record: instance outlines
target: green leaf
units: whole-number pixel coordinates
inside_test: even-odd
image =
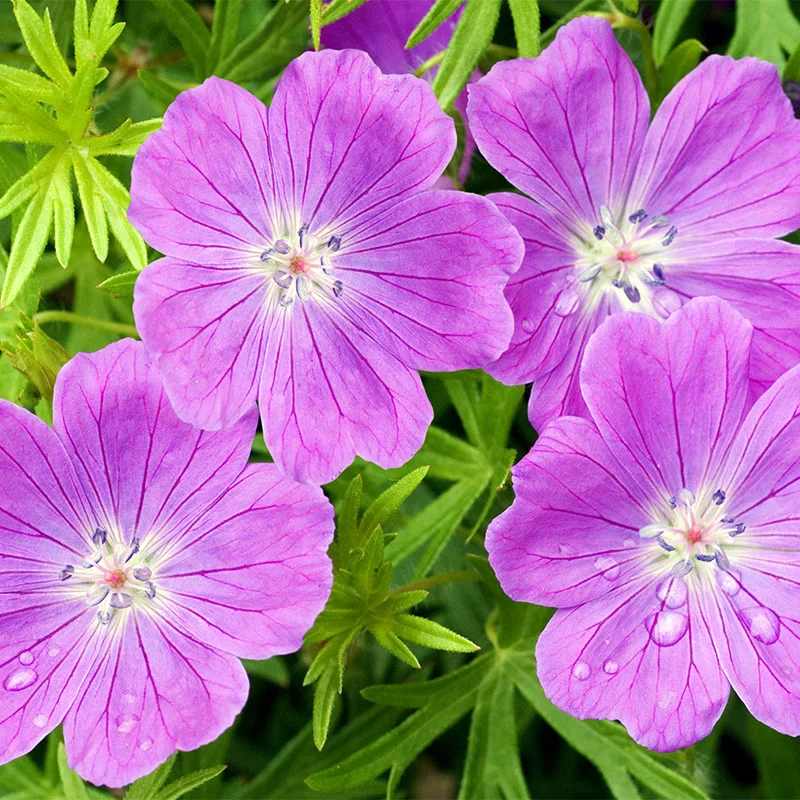
[[[264,660],[244,660],[243,664],[249,675],[264,679],[283,687],[288,687],[290,683],[290,676],[288,667],[284,659],[276,656],[272,658]]]
[[[518,56],[531,58],[539,55],[540,49],[540,16],[538,0],[508,0],[513,20]]]
[[[35,73],[3,64],[0,64],[0,90],[10,89],[20,96],[35,102],[42,102],[53,105],[58,101],[59,93],[53,83]]]
[[[736,58],[751,56],[770,61],[782,70],[786,62],[786,54],[791,54],[800,44],[800,23],[791,11],[788,0],[738,0],[736,4],[736,24],[733,37],[730,42],[727,53]]]
[[[337,542],[340,548],[345,551],[344,555],[348,554],[350,549],[356,546],[358,541],[358,514],[360,507],[363,484],[361,476],[357,475],[348,485],[345,495],[338,513],[337,528]]]
[[[435,78],[432,88],[443,108],[449,108],[466,84],[492,39],[500,13],[501,0],[468,0]]]
[[[108,155],[134,156],[140,146],[151,133],[159,129],[162,124],[162,119],[157,118],[133,123],[129,118],[115,130],[107,134],[89,137],[83,140],[83,145],[87,147],[93,156]]]
[[[60,776],[66,800],[89,800],[89,795],[82,779],[75,773],[71,771],[67,763],[66,751],[63,743],[59,743],[58,752],[58,764]]]
[[[212,780],[223,772],[227,767],[223,765],[197,771],[172,782],[165,786],[154,796],[153,800],[176,800],[196,788]]]
[[[80,142],[93,116],[93,110],[90,106],[95,86],[96,67],[93,61],[89,61],[82,66],[72,80],[71,86],[66,94],[65,108],[59,115],[59,124],[73,142]]]
[[[334,0],[323,5],[323,9],[322,22],[323,26],[330,24],[344,17],[368,1],[366,0]]]
[[[95,186],[87,165],[91,158],[83,156],[77,149],[72,155],[72,161],[80,200],[83,213],[88,229],[93,250],[99,261],[104,263],[107,257],[109,244],[107,219],[102,196]]]
[[[153,800],[159,790],[167,780],[174,767],[177,756],[177,754],[173,754],[167,760],[148,775],[134,782],[125,794],[125,800]]]
[[[660,4],[655,18],[653,34],[654,56],[657,64],[662,64],[677,41],[682,27],[694,5],[695,0],[669,0]]]
[[[54,208],[53,198],[48,188],[47,190],[40,190],[31,200],[16,231],[0,296],[0,308],[5,308],[14,300],[31,274],[43,252],[48,238],[53,218]]]
[[[206,75],[207,55],[210,49],[210,35],[206,26],[201,18],[187,0],[151,0],[168,27],[184,48],[193,66],[196,79],[201,81]]]
[[[29,756],[22,756],[0,766],[0,787],[20,793],[21,797],[34,799],[43,798],[50,798],[52,794],[52,787],[49,787],[47,782],[33,761]]]
[[[363,515],[359,528],[359,537],[363,542],[371,535],[378,525],[384,524],[400,507],[404,501],[408,498],[421,482],[427,473],[427,467],[420,467],[404,476],[372,502]]]
[[[6,86],[0,106],[0,141],[35,142],[57,146],[63,144],[65,138],[55,118],[36,103],[31,101],[11,87]]]
[[[448,18],[454,13],[464,0],[436,0],[429,10],[411,34],[405,46],[408,49],[413,48],[429,36]]]
[[[782,76],[784,81],[800,81],[800,44],[798,44],[787,63]]]
[[[140,70],[138,76],[140,81],[152,98],[165,107],[169,106],[180,93],[182,89],[164,80],[151,71],[147,70]]]
[[[320,50],[320,35],[322,24],[322,0],[310,0],[310,20],[313,46],[316,51]]]
[[[414,654],[402,640],[393,632],[377,626],[370,626],[370,631],[375,637],[378,642],[389,652],[403,662],[416,669],[420,668],[419,662]]]
[[[0,199],[0,218],[7,216],[18,208],[22,206],[32,197],[42,190],[46,190],[54,174],[58,170],[63,151],[54,149],[49,152],[27,172],[15,181]]]
[[[669,53],[658,72],[658,92],[653,104],[656,108],[678,82],[698,65],[701,55],[707,50],[702,43],[695,39],[689,39],[684,41]]]
[[[471,722],[466,760],[458,798],[462,800],[473,798],[502,796],[516,800],[523,800],[530,797],[521,767],[517,735],[517,725],[514,704],[515,686],[512,680],[504,673],[501,660],[484,678],[480,685]]]
[[[43,72],[62,88],[68,90],[72,80],[72,75],[59,49],[53,30],[48,8],[44,10],[44,17],[40,18],[30,5],[24,0],[14,0],[14,12],[26,46],[31,55]]]
[[[62,158],[58,162],[51,184],[51,190],[53,198],[54,222],[54,235],[56,254],[60,264],[64,267],[68,266],[75,226],[75,214],[74,199],[72,190],[70,164],[68,158]]]
[[[341,690],[341,677],[334,668],[329,668],[321,676],[315,686],[312,721],[313,737],[315,745],[321,751],[327,739],[334,705],[337,697]]]
[[[403,612],[425,600],[430,593],[425,590],[419,589],[417,590],[401,590],[389,596],[386,601],[386,607],[390,612],[395,613]]]
[[[426,647],[453,652],[474,652],[480,648],[468,639],[431,620],[408,614],[396,615],[392,620],[392,629],[398,636]]]
[[[207,73],[212,75],[218,63],[229,54],[235,45],[237,40],[243,0],[217,0],[214,5],[214,11],[207,64]]]

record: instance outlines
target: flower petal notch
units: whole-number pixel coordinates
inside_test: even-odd
[[[166,397],[156,362],[141,343],[125,340],[92,355],[79,354],[60,371],[55,388],[53,429],[5,400],[0,403],[0,502],[3,611],[0,620],[0,762],[5,763],[25,753],[63,722],[68,762],[85,780],[119,788],[150,772],[176,750],[192,750],[215,739],[232,723],[247,699],[248,681],[239,657],[263,659],[297,650],[330,593],[333,571],[326,551],[333,537],[333,509],[319,488],[289,482],[272,464],[246,464],[257,421],[255,405],[228,431],[204,432],[178,420]]]
[[[402,465],[420,446],[433,413],[416,370],[482,367],[500,356],[510,340],[514,322],[502,290],[522,259],[523,245],[516,231],[487,199],[459,193],[430,191],[456,147],[454,128],[425,82],[408,75],[384,75],[362,51],[329,51],[302,55],[284,72],[269,110],[242,88],[214,77],[179,96],[167,113],[162,129],[148,139],[134,160],[130,217],[148,242],[167,256],[146,269],[136,284],[134,308],[138,329],[159,363],[167,393],[179,418],[210,431],[229,428],[259,400],[267,446],[283,473],[303,482],[321,484],[334,479],[358,454],[387,468]]]
[[[724,709],[731,685],[757,719],[784,733],[800,735],[800,649],[796,616],[800,555],[800,365],[787,372],[752,405],[749,378],[753,326],[726,302],[717,298],[693,298],[662,324],[645,315],[617,315],[606,321],[592,337],[583,359],[579,382],[592,419],[562,417],[550,423],[527,456],[513,470],[516,500],[489,528],[486,541],[491,563],[505,591],[514,599],[558,608],[536,645],[537,670],[546,695],[561,709],[580,718],[621,720],[635,740],[653,750],[668,751],[690,745],[708,734]]]
[[[639,75],[605,20],[581,16],[563,27],[541,57],[501,62],[469,90],[468,118],[473,135],[486,159],[526,196],[503,194],[492,197],[522,235],[526,250],[522,266],[505,289],[516,320],[510,349],[487,369],[505,384],[533,383],[528,415],[537,431],[561,415],[587,415],[576,370],[589,337],[610,314],[635,311],[662,321],[694,296],[719,296],[729,301],[757,327],[750,376],[757,394],[800,361],[796,316],[800,282],[800,247],[772,240],[800,227],[800,128],[774,66],[757,60],[710,56],[679,83],[660,106],[648,130],[649,102]]]

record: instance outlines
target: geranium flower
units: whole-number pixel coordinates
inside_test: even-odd
[[[755,330],[751,377],[757,394],[800,359],[800,333],[797,310],[800,299],[800,248],[771,238],[790,233],[800,225],[800,129],[773,65],[756,60],[711,56],[677,85],[659,108],[648,130],[649,102],[638,73],[604,20],[582,17],[566,25],[541,57],[502,62],[470,90],[469,122],[482,154],[514,184],[533,199],[507,192],[491,197],[522,234],[527,249],[523,265],[506,289],[516,319],[510,349],[488,371],[511,385],[534,381],[528,414],[535,428],[562,414],[586,414],[576,370],[590,335],[609,314],[633,310],[662,320],[694,295],[725,297],[753,323]]]
[[[565,416],[550,423],[529,454],[513,469],[516,500],[490,527],[486,541],[491,561],[504,589],[513,599],[558,607],[537,644],[538,673],[546,694],[558,707],[580,718],[619,718],[638,742],[656,751],[685,747],[709,733],[724,708],[731,685],[757,719],[784,733],[800,735],[800,383],[800,365],[785,374],[750,408],[748,374],[753,328],[736,310],[716,297],[692,300],[662,324],[647,315],[623,314],[612,317],[593,335],[583,359],[580,382],[592,420]]]
[[[155,362],[141,343],[126,340],[92,355],[78,355],[60,371],[55,388],[54,430],[22,408],[0,401],[0,698],[0,762],[7,762],[29,751],[62,721],[69,765],[90,782],[118,787],[150,772],[176,750],[191,750],[216,739],[242,709],[248,694],[248,679],[238,657],[262,659],[296,650],[331,592],[332,570],[326,551],[333,533],[332,507],[318,488],[298,485],[282,477],[273,464],[246,464],[257,420],[254,408],[227,432],[204,433],[178,420],[165,397]]]
[[[416,369],[443,371],[483,366],[506,348],[514,323],[502,289],[522,258],[522,242],[514,229],[487,199],[462,193],[427,191],[447,164],[456,143],[453,123],[439,108],[428,84],[411,76],[384,76],[362,51],[306,53],[287,67],[269,109],[239,86],[214,78],[178,97],[165,116],[164,126],[139,149],[133,168],[131,219],[151,245],[168,256],[146,268],[136,283],[134,313],[144,341],[158,357],[166,391],[179,417],[204,429],[229,427],[259,399],[266,443],[280,469],[299,480],[320,483],[332,480],[358,454],[387,468],[403,464],[420,446],[433,415]]]
[[[414,30],[433,5],[433,0],[370,0],[337,21],[321,29],[321,41],[325,47],[338,50],[353,48],[365,51],[384,74],[412,74],[428,60],[447,48],[461,14],[459,9],[439,25],[433,33],[413,48],[406,49],[405,45]],[[467,126],[462,156],[458,171],[458,180],[463,185],[468,177],[476,143]],[[454,107],[466,123],[467,94],[465,89],[455,100]],[[452,179],[442,176],[436,184],[436,188],[453,188]],[[432,83],[439,67],[433,67],[422,74],[422,78]],[[476,71],[472,80],[477,80],[481,73]]]

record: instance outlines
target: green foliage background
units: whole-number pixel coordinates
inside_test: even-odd
[[[503,595],[486,559],[482,538],[489,520],[510,504],[509,468],[533,443],[522,388],[502,387],[480,372],[424,376],[436,416],[421,452],[403,469],[386,471],[359,461],[325,489],[336,506],[335,585],[331,599],[297,656],[245,663],[252,680],[251,698],[233,729],[200,751],[179,754],[126,791],[127,800],[170,800],[174,798],[433,797],[490,798],[561,797],[800,797],[800,744],[757,723],[734,697],[712,735],[691,749],[664,756],[637,747],[617,723],[575,721],[544,698],[535,673],[534,642],[550,616],[549,610],[514,603]],[[364,0],[208,0],[0,0],[0,395],[50,420],[53,382],[60,366],[75,352],[96,350],[121,336],[136,336],[130,301],[137,273],[155,257],[125,217],[132,157],[176,95],[213,74],[240,83],[267,103],[286,63],[319,41],[319,28],[349,12]],[[477,65],[487,71],[496,60],[538,54],[562,24],[582,12],[604,15],[641,71],[654,108],[706,51],[755,56],[774,62],[788,80],[800,80],[800,24],[793,0],[620,0],[468,0],[451,46],[424,66],[438,68],[432,88],[447,111]],[[70,772],[58,731],[29,756],[0,767],[0,798],[109,798]],[[478,154],[465,189],[483,194],[507,186]],[[409,42],[420,42],[464,0],[437,0]],[[259,436],[252,447],[255,461],[270,458]]]

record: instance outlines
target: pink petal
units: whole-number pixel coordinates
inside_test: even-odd
[[[242,657],[262,659],[299,650],[306,633],[325,604],[332,585],[332,567],[326,552],[333,538],[333,508],[319,488],[297,484],[283,477],[273,464],[250,464],[226,493],[224,505],[212,506],[180,543],[180,550],[158,574],[159,589],[177,611],[182,626],[197,640]]]
[[[469,88],[468,116],[478,147],[490,163],[518,188],[567,221],[599,219],[600,205],[615,208],[625,200],[646,132],[649,115],[649,103],[637,70],[616,40],[608,22],[583,16],[564,26],[544,53],[536,59],[518,59],[497,63],[487,76]]]
[[[667,215],[679,232],[679,236],[718,234],[773,237],[784,235],[800,227],[800,122],[795,120],[789,97],[785,95],[775,66],[752,58],[738,60],[712,55],[683,79],[660,106],[648,133],[630,197],[639,199],[634,207],[642,206],[652,215]]]

